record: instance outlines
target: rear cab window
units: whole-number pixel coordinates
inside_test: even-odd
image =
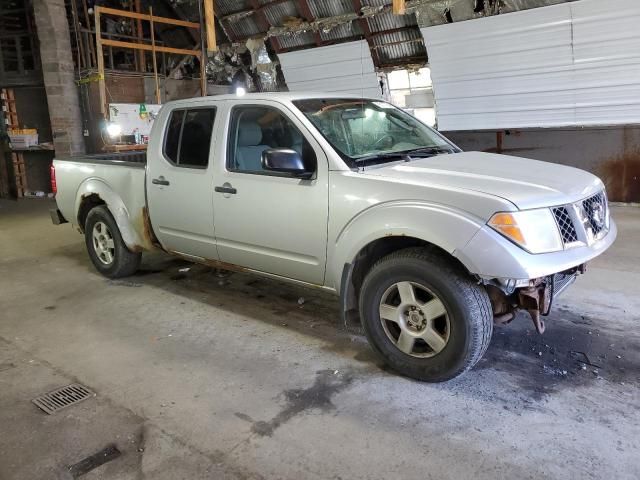
[[[163,148],[164,155],[167,161],[176,166],[188,168],[194,168],[207,169],[209,161],[211,141],[216,111],[216,107],[195,107],[190,109],[176,109],[171,112],[167,125]]]

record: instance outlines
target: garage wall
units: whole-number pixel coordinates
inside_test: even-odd
[[[358,41],[279,54],[278,56],[287,85],[290,91],[327,92],[368,97],[381,97],[381,90],[368,45],[366,41]]]
[[[582,0],[576,2],[421,29],[427,46],[435,95],[439,129],[458,130],[607,125],[640,124],[640,0]]]

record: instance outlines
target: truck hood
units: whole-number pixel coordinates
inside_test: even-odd
[[[464,152],[417,159],[402,163],[397,163],[365,168],[364,174],[383,176],[403,182],[470,190],[500,197],[511,202],[520,209],[526,209],[559,205],[575,202],[603,189],[603,185],[599,178],[585,171],[576,168],[534,160],[511,156],[478,152]]]

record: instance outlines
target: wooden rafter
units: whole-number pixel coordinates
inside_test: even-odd
[[[257,22],[259,23],[261,31],[267,32],[272,25],[267,15],[266,14],[265,9],[260,6],[259,0],[250,0],[250,4],[256,12],[257,17]],[[276,53],[281,53],[281,47],[279,41],[276,37],[270,37],[269,41],[270,41],[272,46]]]
[[[214,4],[214,0],[203,0],[204,2],[205,21],[206,29],[206,36],[207,50],[210,52],[217,50],[217,46],[215,30],[215,19]]]
[[[380,59],[377,50],[373,48],[374,44],[372,38],[374,35],[371,31],[367,20],[362,18],[358,18],[358,23],[363,32],[366,41],[369,47],[375,66],[378,67],[380,66]],[[361,0],[352,0],[353,7],[357,13],[361,12],[363,6]]]
[[[299,0],[296,4],[301,14],[308,23],[312,23],[315,19],[309,5],[308,0]],[[317,46],[323,45],[322,37],[318,31],[313,32],[315,42]]]
[[[199,23],[165,17],[161,17],[124,10],[120,10],[106,7],[97,6],[96,9],[100,9],[100,14],[139,19],[146,21],[152,21],[155,23],[160,23],[189,28],[198,29],[200,28]]]
[[[406,7],[405,0],[393,0],[392,8],[393,14],[398,15],[404,15],[406,12]]]

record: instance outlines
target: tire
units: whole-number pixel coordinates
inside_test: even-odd
[[[84,229],[86,246],[91,260],[98,272],[109,278],[119,278],[134,274],[138,269],[141,259],[141,253],[130,251],[123,241],[120,232],[114,219],[106,206],[99,206],[94,208],[88,213]]]
[[[409,248],[392,253],[378,261],[366,275],[360,293],[359,304],[364,331],[370,343],[392,369],[403,375],[422,381],[435,382],[446,381],[462,374],[472,368],[484,355],[491,339],[493,328],[493,316],[490,300],[484,288],[475,282],[461,267],[437,252],[424,248]]]

